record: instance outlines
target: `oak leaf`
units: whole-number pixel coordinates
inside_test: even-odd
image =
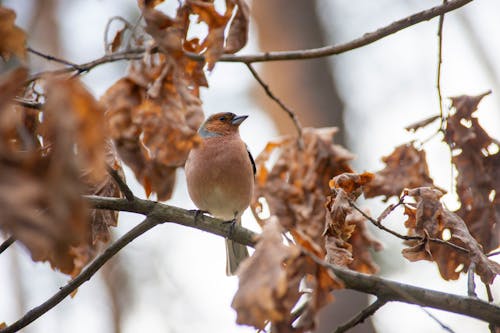
[[[26,59],[26,36],[25,32],[14,24],[16,14],[13,10],[0,6],[0,55],[4,60],[8,60],[12,55],[16,55],[18,57],[22,59]]]
[[[428,187],[433,187],[445,193],[445,191],[435,186],[433,181],[429,174],[429,170],[427,164],[425,151],[416,149],[412,144],[404,144],[395,148],[393,152],[388,156],[383,157],[382,161],[386,164],[385,168],[375,173],[375,178],[363,188],[364,194],[366,198],[371,198],[377,196],[385,196],[385,200],[393,196],[399,197],[405,188]]]
[[[322,246],[326,212],[324,207],[326,198],[330,193],[329,182],[332,177],[347,172],[353,172],[348,163],[354,156],[342,147],[333,143],[333,138],[338,129],[328,128],[319,129],[305,128],[303,133],[304,147],[299,149],[295,140],[290,137],[284,137],[268,144],[263,152],[256,158],[257,172],[253,199],[251,204],[252,210],[259,223],[264,224],[266,220],[259,217],[259,213],[262,209],[262,197],[267,202],[271,215],[275,215],[286,230],[292,230],[299,231],[314,242]],[[269,167],[269,162],[271,155],[276,153],[276,161]]]
[[[500,246],[500,154],[499,150],[500,144],[497,140],[491,138],[481,126],[475,114],[478,105],[483,97],[489,94],[488,92],[477,96],[460,96],[452,98],[452,106],[455,112],[447,118],[444,141],[448,144],[453,153],[452,161],[457,169],[457,192],[461,205],[460,209],[456,212],[465,222],[473,237],[484,247],[484,251],[488,252]]]
[[[442,195],[440,191],[426,187],[408,190],[407,195],[416,198],[417,205],[414,210],[409,207],[406,211],[410,218],[405,224],[409,231],[409,235],[416,235],[424,237],[423,241],[413,240],[406,242],[411,248],[403,250],[403,256],[412,261],[425,259],[435,261],[443,278],[447,280],[458,279],[460,272],[467,272],[471,263],[475,263],[475,271],[485,283],[491,284],[496,275],[500,274],[500,264],[488,259],[484,253],[481,246],[470,233],[464,221],[456,214],[443,207],[439,200]],[[468,253],[463,252],[449,246],[429,241],[429,237],[441,239],[445,238],[449,242],[466,249]]]
[[[299,298],[299,285],[302,278],[295,276],[289,276],[285,262],[290,262],[300,256],[300,251],[297,247],[283,245],[282,236],[283,229],[275,219],[271,219],[264,227],[254,253],[250,258],[242,263],[238,271],[239,279],[239,286],[231,305],[237,312],[237,323],[251,325],[259,329],[263,329],[268,321],[274,323],[290,321],[290,312]]]

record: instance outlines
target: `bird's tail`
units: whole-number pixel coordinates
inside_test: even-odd
[[[226,239],[226,273],[228,276],[235,275],[237,269],[240,263],[249,256],[249,254],[246,246],[238,243],[233,242],[232,240]],[[238,220],[236,223],[240,224],[241,222]]]

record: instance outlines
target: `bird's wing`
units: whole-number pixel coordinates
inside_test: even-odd
[[[248,149],[247,147],[247,149],[248,155],[252,165],[254,177],[256,173],[256,165],[254,159],[252,155]]]

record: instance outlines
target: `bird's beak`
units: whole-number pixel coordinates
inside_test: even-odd
[[[247,117],[248,119],[248,115],[241,115],[243,116],[238,116],[234,117],[231,123],[234,125],[235,125],[239,126]]]

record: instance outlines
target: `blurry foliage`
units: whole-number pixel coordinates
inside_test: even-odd
[[[239,51],[247,42],[249,10],[243,0],[226,0],[224,13],[219,13],[212,2],[191,0],[180,2],[174,18],[153,8],[161,1],[143,1],[139,3],[145,22],[145,34],[134,34],[133,44],[147,48],[142,58],[131,60],[127,74],[111,86],[98,102],[78,79],[61,76],[44,76],[34,85],[25,85],[29,69],[21,67],[2,74],[0,83],[0,229],[26,246],[34,261],[49,261],[53,268],[75,277],[96,254],[99,244],[110,242],[109,227],[116,226],[118,213],[100,210],[89,210],[82,195],[91,194],[109,197],[122,197],[107,168],[114,168],[122,178],[121,161],[130,167],[148,195],[155,192],[159,200],[169,199],[174,188],[176,169],[183,166],[189,150],[200,142],[196,130],[204,118],[199,87],[208,87],[204,69],[212,70],[221,55]],[[474,263],[475,271],[485,283],[491,283],[500,270],[500,266],[484,254],[498,247],[500,240],[500,162],[499,143],[485,132],[473,115],[483,95],[454,97],[452,113],[445,119],[444,140],[453,153],[452,162],[457,168],[457,191],[461,206],[456,212],[450,212],[439,202],[443,191],[436,187],[427,167],[425,150],[410,143],[396,147],[393,153],[382,159],[386,166],[376,173],[355,173],[349,163],[354,157],[348,150],[334,143],[335,128],[305,128],[301,145],[294,137],[284,137],[270,143],[257,158],[256,186],[251,208],[263,230],[252,257],[243,263],[239,272],[240,284],[232,305],[237,310],[237,322],[263,329],[269,322],[280,332],[302,332],[314,328],[314,319],[320,308],[334,299],[330,291],[343,287],[343,283],[311,258],[311,254],[328,262],[368,274],[375,274],[379,270],[370,252],[381,249],[381,244],[369,233],[365,216],[354,210],[352,204],[362,193],[367,198],[413,197],[417,203],[404,202],[408,235],[419,237],[407,241],[403,254],[409,260],[430,260],[436,262],[444,279],[456,279]],[[0,55],[5,59],[14,56],[25,59],[25,33],[14,25],[15,12],[0,6]],[[208,26],[204,39],[187,39],[193,16]],[[16,96],[42,103],[41,109],[27,107],[15,102]],[[124,40],[122,29],[112,41],[110,51],[119,50]],[[432,242],[431,238],[440,239],[466,249],[465,253],[443,243]],[[302,302],[307,302],[298,319],[292,311]],[[271,218],[260,217],[265,205],[269,207]],[[189,54],[204,55],[205,62],[193,59]],[[392,207],[378,222],[392,212]],[[443,238],[446,229],[450,237]]]

